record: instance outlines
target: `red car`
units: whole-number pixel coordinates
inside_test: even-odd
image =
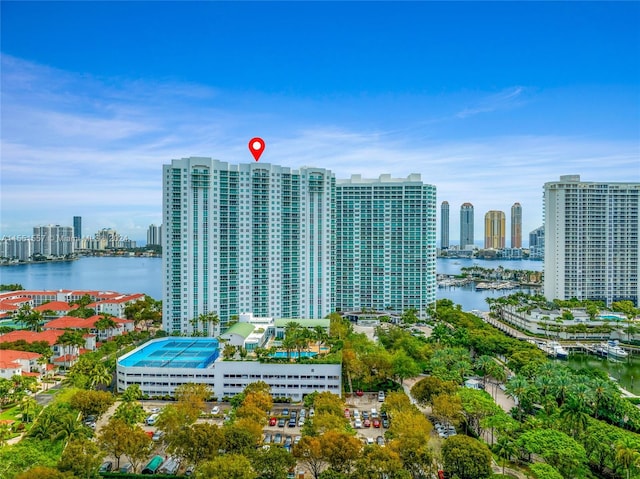
[[[345,418],[350,418],[350,411],[348,408],[344,410],[344,414]]]
[[[276,426],[277,422],[277,418],[275,417],[271,417],[269,421],[269,426]]]
[[[365,419],[363,423],[363,426],[366,427],[370,427],[371,425],[371,423],[369,419]]]
[[[376,428],[380,428],[381,424],[379,419],[374,419],[373,422],[373,427]]]

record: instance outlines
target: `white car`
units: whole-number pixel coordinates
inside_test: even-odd
[[[361,419],[357,418],[354,422],[354,426],[357,430],[358,429],[362,428],[362,423]]]
[[[218,406],[214,406],[211,411],[211,414],[215,415],[220,413],[220,407]]]

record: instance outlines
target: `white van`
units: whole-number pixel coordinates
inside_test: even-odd
[[[159,416],[160,415],[156,413],[151,415],[146,419],[146,423],[148,426],[152,426],[155,425],[156,422]]]
[[[384,402],[385,398],[385,392],[383,391],[379,391],[378,394],[378,402]]]

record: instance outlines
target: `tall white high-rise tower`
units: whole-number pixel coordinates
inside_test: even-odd
[[[640,290],[639,270],[640,266],[640,225],[639,221],[640,183],[581,182],[579,175],[560,176],[560,181],[545,183],[544,188],[545,239],[544,252],[544,294],[549,299],[581,299],[602,300],[608,304],[620,300],[631,300],[638,306]]]

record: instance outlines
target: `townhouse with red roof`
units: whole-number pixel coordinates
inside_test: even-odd
[[[46,365],[41,365],[37,362],[43,355],[31,352],[11,350],[0,350],[0,378],[9,379],[15,375],[33,376],[40,377],[46,370]]]
[[[44,324],[43,330],[64,330],[68,329],[77,330],[87,330],[87,332],[102,341],[133,331],[134,327],[134,321],[116,317],[104,316],[100,314],[85,318],[81,318],[68,316],[64,316],[50,321]],[[100,329],[95,324],[105,318],[111,319],[115,324],[114,328]],[[95,349],[95,345],[92,347],[87,346],[87,349]]]
[[[29,343],[40,342],[44,342],[48,343],[53,353],[49,359],[55,364],[69,367],[77,361],[79,355],[88,350],[95,350],[95,335],[88,334],[84,335],[85,344],[83,348],[73,345],[64,345],[60,343],[60,337],[66,332],[63,330],[48,330],[39,332],[35,332],[23,330],[17,330],[1,335],[0,336],[0,343],[23,341]]]

